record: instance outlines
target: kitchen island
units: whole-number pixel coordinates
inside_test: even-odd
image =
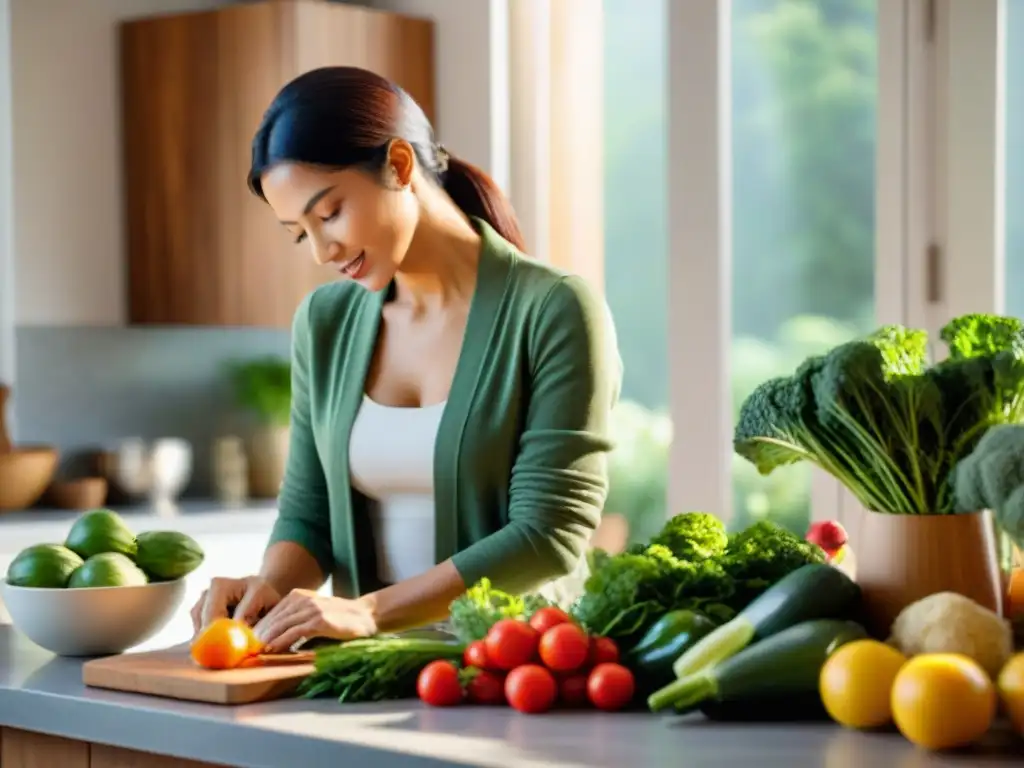
[[[34,645],[10,625],[0,623],[0,767],[9,768],[196,768],[223,765],[253,768],[291,768],[295,766],[619,766],[758,766],[764,768],[856,768],[869,764],[911,768],[944,768],[951,766],[1020,765],[1024,759],[1024,744],[1007,733],[995,733],[984,751],[955,757],[926,755],[894,734],[858,734],[827,724],[789,725],[726,725],[709,723],[700,717],[673,719],[642,713],[565,712],[526,717],[504,708],[427,709],[415,701],[370,705],[342,705],[330,700],[288,700],[236,707],[198,704],[88,688],[81,683],[81,660],[56,657]]]

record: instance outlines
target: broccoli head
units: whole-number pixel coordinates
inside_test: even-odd
[[[940,338],[947,344],[951,359],[961,359],[981,357],[990,357],[1024,343],[1024,320],[1014,317],[983,313],[969,313],[954,318],[945,324],[940,331]]]
[[[735,592],[729,604],[739,611],[770,586],[792,571],[810,563],[825,563],[827,558],[824,550],[771,521],[763,520],[731,535],[726,555],[719,562],[734,584]]]
[[[637,640],[652,624],[669,611],[681,608],[701,609],[706,607],[711,614],[720,619],[733,613],[723,603],[733,594],[731,580],[715,559],[696,561],[680,560],[665,544],[652,544],[639,551],[635,550],[601,558],[585,583],[583,593],[572,606],[571,613],[584,629],[593,634],[612,638],[625,648]]]
[[[978,442],[974,450],[954,467],[951,478],[955,499],[955,512],[970,513],[986,509],[991,510],[997,527],[1004,534],[1000,539],[1000,558],[1005,568],[1012,565],[1012,548],[1007,552],[1006,537],[1019,548],[1024,548],[1024,425],[1004,425],[991,427]]]
[[[880,351],[883,363],[882,367],[887,377],[913,375],[917,375],[923,372],[929,365],[928,334],[923,330],[910,328],[897,324],[890,324],[882,326],[864,339]]]
[[[614,638],[628,637],[643,631],[651,616],[664,610],[659,590],[663,584],[662,577],[666,565],[658,559],[641,554],[622,553],[604,559],[598,568],[591,572],[584,585],[584,592],[575,602],[572,608],[573,617],[591,634]]]
[[[816,415],[812,381],[824,363],[824,356],[815,356],[807,359],[792,375],[769,379],[757,387],[743,402],[735,425],[733,441],[735,452],[753,464],[760,474],[767,475],[782,466],[813,458],[815,452]]]
[[[664,546],[678,559],[686,561],[709,559],[724,553],[728,540],[725,526],[719,518],[711,514],[703,512],[689,512],[672,516],[658,534],[652,538],[651,544]]]
[[[1004,505],[1014,491],[1024,484],[1024,425],[998,425],[989,429],[979,441],[973,451],[956,465],[952,474],[957,512],[966,513],[987,509],[997,510]]]

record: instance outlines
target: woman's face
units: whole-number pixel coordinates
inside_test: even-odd
[[[401,187],[391,188],[367,172],[351,169],[331,171],[305,165],[288,163],[274,166],[261,177],[263,193],[277,217],[299,243],[308,244],[315,261],[326,268],[338,271],[342,278],[355,280],[368,290],[379,291],[388,286],[401,264],[408,249],[418,218],[418,207],[409,182],[411,167],[403,174],[401,158],[396,162],[392,159]]]

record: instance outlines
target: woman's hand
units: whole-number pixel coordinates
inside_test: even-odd
[[[321,595],[312,590],[294,589],[254,626],[256,634],[265,645],[266,653],[288,652],[295,644],[317,637],[343,640],[373,636],[378,629],[371,609],[365,602]]]
[[[244,578],[215,578],[208,589],[204,591],[192,609],[191,615],[196,633],[216,619],[231,617],[251,624],[268,612],[281,602],[281,597],[275,589],[259,576],[251,576]]]

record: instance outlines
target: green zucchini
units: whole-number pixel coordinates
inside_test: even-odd
[[[685,609],[670,611],[657,621],[643,636],[637,645],[624,655],[624,664],[633,672],[638,688],[645,695],[660,688],[674,680],[673,662],[691,646],[716,628],[717,624],[699,612]]]
[[[704,637],[676,660],[673,666],[677,678],[684,677],[729,658],[757,640],[761,640],[804,621],[816,619],[851,619],[859,606],[860,588],[843,572],[828,564],[808,564],[791,572],[767,589],[731,620]]]
[[[724,702],[754,700],[769,696],[781,697],[812,693],[818,690],[820,670],[829,656],[845,643],[869,637],[867,631],[857,622],[832,619],[820,619],[799,623],[754,644],[718,664],[673,682],[648,698],[648,706],[653,712],[673,707],[678,711],[686,712],[709,700]]]

